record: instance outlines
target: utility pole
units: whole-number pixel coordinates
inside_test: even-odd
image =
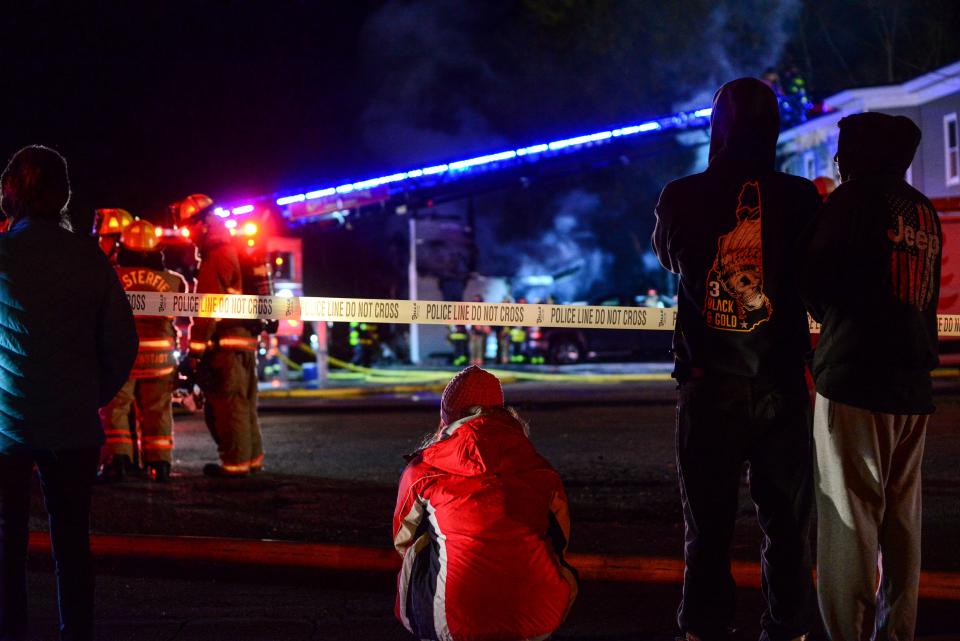
[[[408,285],[410,301],[417,300],[418,296],[417,244],[416,219],[416,210],[412,210],[409,214],[408,226],[409,240]],[[419,338],[418,324],[411,322],[409,332],[409,340],[410,360],[412,364],[418,364],[420,361]]]
[[[319,320],[315,322],[315,333],[317,337],[317,344],[315,347],[317,379],[318,388],[324,386],[328,380],[329,363],[327,321]]]

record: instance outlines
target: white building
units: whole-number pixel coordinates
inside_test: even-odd
[[[932,200],[960,198],[960,141],[958,137],[958,113],[960,109],[960,61],[901,84],[846,90],[826,99],[823,106],[832,112],[785,131],[781,134],[778,151],[781,170],[809,178],[825,176],[837,179],[833,158],[837,148],[838,122],[842,117],[863,112],[874,111],[910,117],[922,129],[922,140],[916,157],[907,175],[907,180]]]

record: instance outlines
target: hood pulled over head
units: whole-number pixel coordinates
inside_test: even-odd
[[[477,476],[511,471],[524,467],[534,450],[525,432],[524,425],[507,409],[500,407],[490,407],[467,416],[447,427],[443,433],[443,437],[420,452],[424,462],[441,470],[463,476]]]
[[[711,118],[711,136],[709,156],[709,165],[719,162],[752,172],[774,170],[776,147],[780,126],[780,115],[776,96],[770,87],[758,79],[746,77],[728,82],[721,87],[714,96]]]
[[[912,162],[921,138],[921,131],[912,120],[903,116],[896,116],[875,112],[868,112],[845,117],[837,123],[840,130],[838,143],[837,160],[842,181],[874,174],[895,174],[902,177]]]

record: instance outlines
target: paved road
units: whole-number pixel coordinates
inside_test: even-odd
[[[349,411],[263,413],[267,473],[242,480],[204,479],[199,473],[204,462],[215,460],[216,450],[201,421],[192,417],[177,422],[175,477],[167,486],[136,480],[122,485],[97,488],[93,524],[95,532],[249,537],[390,546],[389,520],[394,506],[396,482],[404,463],[401,457],[437,424],[435,399],[422,399],[399,408],[382,409],[366,398]],[[602,405],[572,406],[565,403],[586,392],[582,389],[549,393],[562,397],[562,405],[542,396],[540,389],[517,391],[521,412],[531,422],[533,442],[560,471],[568,490],[574,522],[572,549],[577,552],[660,556],[680,556],[682,528],[674,463],[672,391],[661,386],[657,397],[648,391],[644,405],[621,404],[623,389]],[[924,467],[924,561],[926,569],[960,571],[960,558],[946,541],[955,541],[960,527],[960,476],[955,462],[960,459],[960,395],[938,395],[939,412],[931,424]],[[734,555],[755,561],[758,533],[744,484]]]
[[[195,567],[176,577],[173,570],[101,568],[98,584],[98,641],[345,641],[410,641],[412,637],[392,618],[393,576],[364,577],[310,574],[299,577],[245,577],[220,571],[206,571],[199,578]],[[680,586],[652,584],[585,582],[569,617],[555,637],[555,641],[672,641],[674,637],[674,615]],[[960,638],[956,602],[920,602],[918,641],[955,641]],[[37,640],[55,639],[54,585],[50,572],[30,574],[33,626]],[[757,590],[741,590],[738,596],[738,623],[747,639],[757,639],[756,615],[763,606]]]
[[[437,424],[436,396],[420,393],[417,398],[361,399],[346,407],[296,408],[262,414],[267,457],[267,472],[241,481],[204,479],[199,472],[217,454],[200,420],[190,417],[177,421],[175,479],[166,486],[135,479],[122,485],[96,488],[93,531],[111,534],[165,534],[279,539],[389,547],[389,524],[403,455]],[[522,384],[507,389],[507,396],[531,422],[533,440],[566,480],[574,523],[571,550],[580,553],[681,557],[682,526],[673,453],[673,394],[670,384],[563,388]],[[388,575],[361,577],[317,572],[272,574],[267,570],[170,564],[139,565],[114,561],[101,564],[100,612],[108,639],[256,639],[379,639],[407,638],[392,620],[392,578]],[[960,558],[955,549],[960,522],[960,393],[938,395],[939,411],[930,427],[924,471],[924,569],[960,572]],[[677,585],[587,583],[558,640],[670,639],[678,590]],[[960,635],[960,603],[924,602],[920,622],[923,635]],[[734,545],[735,558],[757,560],[759,535],[744,486]],[[760,594],[743,589],[740,620],[747,633],[755,632]],[[52,589],[48,576],[36,572],[31,578],[40,608]],[[43,529],[42,512],[38,504],[33,526]],[[50,616],[39,611],[41,626]]]

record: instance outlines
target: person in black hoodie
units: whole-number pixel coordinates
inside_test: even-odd
[[[927,419],[934,410],[930,372],[938,363],[937,309],[942,239],[938,217],[929,200],[903,180],[920,141],[920,130],[908,118],[866,112],[841,119],[837,158],[842,183],[830,196],[813,229],[801,279],[802,293],[814,318],[823,324],[813,368],[817,391],[814,424],[816,497],[818,510],[818,595],[826,629],[833,639],[870,638],[875,626],[877,639],[913,639],[920,568],[920,470]],[[878,591],[878,559],[881,566]]]
[[[762,640],[777,641],[803,638],[815,617],[808,534],[812,507],[810,405],[803,372],[810,339],[806,314],[796,286],[796,241],[821,205],[816,189],[809,181],[773,170],[780,117],[775,94],[760,80],[742,78],[723,85],[714,97],[709,165],[705,172],[673,181],[664,188],[657,206],[653,246],[663,266],[680,275],[677,326],[674,336],[675,376],[680,386],[677,414],[677,459],[685,525],[685,576],[678,622],[686,640],[728,639],[734,615],[735,585],[730,570],[729,552],[737,513],[739,486],[744,463],[748,463],[750,490],[764,535],[762,561],[763,591],[768,605],[761,618]]]

